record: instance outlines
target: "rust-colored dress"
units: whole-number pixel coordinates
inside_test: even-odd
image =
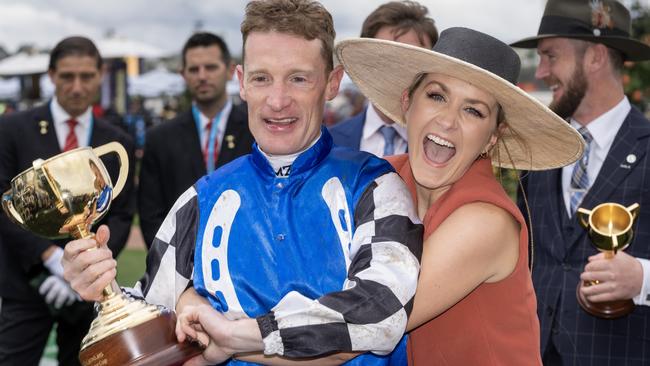
[[[408,351],[409,365],[482,365],[541,365],[539,345],[539,324],[536,311],[536,300],[528,266],[528,232],[523,216],[494,177],[490,161],[486,159],[480,159],[474,163],[462,178],[458,181],[429,208],[424,219],[426,240],[453,211],[465,204],[475,202],[486,202],[502,208],[514,216],[521,226],[519,246],[519,257],[514,271],[507,278],[495,283],[483,283],[448,310],[409,333]],[[400,155],[389,159],[410,190],[415,202],[415,183],[407,155]]]

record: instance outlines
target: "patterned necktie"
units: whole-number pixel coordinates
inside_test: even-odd
[[[586,143],[586,145],[583,157],[579,160],[575,164],[570,185],[571,192],[570,201],[570,207],[572,214],[576,211],[588,189],[589,185],[589,178],[587,173],[587,169],[591,145],[593,138],[586,127],[581,127],[578,131],[583,137]]]
[[[384,125],[379,130],[383,136],[385,141],[383,156],[389,156],[394,155],[394,139],[397,132],[392,126]]]
[[[69,129],[68,134],[66,138],[63,150],[64,152],[67,151],[77,148],[79,146],[77,137],[75,132],[75,128],[78,123],[75,119],[70,119],[66,121],[66,125],[67,124]]]
[[[210,121],[205,127],[205,134],[206,136],[203,151],[204,163],[205,161],[207,171],[210,172],[214,170],[214,167],[217,161],[219,149],[218,150],[219,144],[216,137],[214,143],[214,150],[211,163],[208,156],[209,152],[209,149],[212,121]]]

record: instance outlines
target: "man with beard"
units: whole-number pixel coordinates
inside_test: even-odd
[[[639,61],[650,59],[650,47],[630,37],[630,13],[618,1],[548,0],[537,36],[514,43],[514,47],[537,48],[540,59],[535,77],[543,80],[553,92],[553,100],[550,107],[580,132],[587,143],[584,156],[576,163],[557,170],[526,173],[522,181],[527,204],[520,193],[521,209],[530,216],[531,243],[534,247],[533,281],[536,290],[541,330],[541,349],[545,365],[600,365],[623,364],[646,365],[650,363],[650,340],[645,333],[650,318],[650,195],[650,161],[647,153],[650,149],[650,124],[640,111],[630,104],[624,93],[622,78],[624,60]],[[631,246],[610,259],[597,251],[575,213],[578,207],[590,209],[607,202],[614,202],[625,206],[640,203]],[[591,315],[581,308],[575,292],[597,307],[608,301],[633,299],[636,306],[632,313],[610,320]]]
[[[192,108],[174,119],[155,127],[148,132],[140,175],[140,184],[138,200],[141,227],[147,248],[153,243],[155,236],[165,217],[178,197],[201,177],[228,162],[250,152],[254,140],[248,128],[246,106],[236,105],[230,101],[226,91],[226,82],[232,78],[235,66],[225,42],[219,36],[201,31],[191,36],[183,47],[181,72],[193,101]]]

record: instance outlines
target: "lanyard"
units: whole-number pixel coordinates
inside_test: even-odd
[[[207,173],[211,173],[215,168],[215,161],[214,157],[215,147],[215,142],[217,134],[218,128],[221,122],[223,113],[229,106],[230,101],[227,101],[226,105],[222,108],[212,121],[208,139],[207,144],[207,156],[206,167]],[[192,104],[192,111],[195,122],[199,136],[199,141],[201,140],[200,138],[203,134],[201,123],[201,114],[195,104]]]

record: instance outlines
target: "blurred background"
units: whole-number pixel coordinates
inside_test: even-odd
[[[239,30],[246,0],[216,1],[159,0],[155,4],[142,0],[116,0],[104,3],[79,0],[28,0],[18,1],[0,0],[0,114],[22,109],[47,101],[51,96],[53,88],[46,73],[49,49],[63,37],[77,34],[89,37],[95,41],[106,60],[106,75],[96,109],[126,126],[141,145],[146,127],[170,117],[189,102],[182,79],[178,73],[181,46],[192,32],[200,30],[211,31],[224,37],[236,59],[241,53],[241,38]],[[490,34],[508,43],[518,39],[536,34],[545,0],[493,0],[489,1],[467,0],[444,1],[425,0],[420,2],[427,7],[439,30],[454,26],[467,26]],[[358,0],[352,8],[347,0],[325,0],[321,2],[333,13],[338,40],[358,36],[363,18],[384,1]],[[346,78],[339,97],[329,104],[325,123],[332,124],[353,114],[363,108],[364,98],[358,94],[353,83]],[[631,100],[645,110],[649,95],[650,75],[644,66],[629,64],[626,83]],[[537,61],[535,50],[519,50],[523,63],[520,86],[547,103],[549,96],[542,84],[534,80],[534,67]],[[647,40],[650,29],[650,0],[623,0],[635,17],[633,36]],[[232,80],[228,88],[229,93],[235,96],[239,93],[237,81]]]

